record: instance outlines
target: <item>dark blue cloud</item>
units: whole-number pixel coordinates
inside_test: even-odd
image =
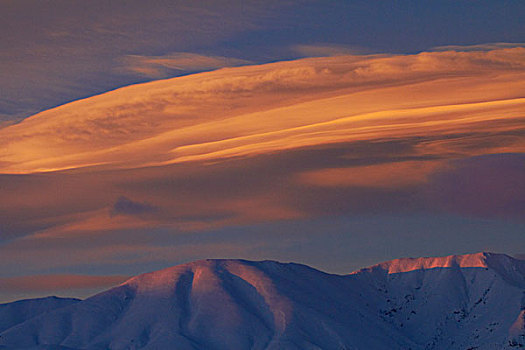
[[[147,203],[140,202],[136,202],[129,199],[127,197],[121,196],[117,200],[113,205],[111,212],[112,215],[138,215],[150,213],[157,211],[157,207],[151,205]]]

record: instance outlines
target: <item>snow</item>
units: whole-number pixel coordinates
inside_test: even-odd
[[[51,297],[44,298],[21,300],[12,303],[0,304],[0,332],[1,332],[38,315],[69,305],[74,304],[80,301],[80,299]]]
[[[297,263],[284,264],[272,261],[255,262],[243,260],[203,260],[137,276],[116,287],[80,302],[68,301],[60,308],[35,313],[36,307],[24,308],[22,302],[0,305],[0,314],[4,327],[0,332],[0,348],[123,349],[410,349],[512,349],[525,343],[525,262],[501,254],[480,253],[437,258],[399,259],[377,265],[346,275],[331,275]],[[23,318],[11,321],[2,308],[18,309]],[[37,305],[47,299],[32,301]]]

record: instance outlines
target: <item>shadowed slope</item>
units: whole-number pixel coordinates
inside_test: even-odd
[[[81,301],[79,299],[51,297],[46,298],[31,299],[21,300],[10,303],[0,304],[0,332],[1,332],[38,315],[43,314]]]

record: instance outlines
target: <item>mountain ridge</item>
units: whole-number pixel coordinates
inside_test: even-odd
[[[416,259],[397,259],[344,275],[329,274],[301,264],[229,259],[200,260],[136,276],[113,288],[76,303],[32,317],[0,333],[0,348],[41,348],[57,346],[73,349],[173,349],[207,349],[422,349],[511,349],[525,344],[524,314],[525,306],[525,285],[518,283],[517,275],[524,276],[523,261],[501,254],[479,253],[469,255]],[[430,268],[392,273],[384,273],[417,266]]]

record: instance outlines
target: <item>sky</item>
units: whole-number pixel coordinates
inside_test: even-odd
[[[203,258],[269,259],[304,263],[324,271],[344,274],[377,262],[398,258],[494,251],[525,257],[525,26],[525,4],[520,1],[176,1],[0,1],[0,225],[0,302],[49,295],[85,297],[137,274]]]

